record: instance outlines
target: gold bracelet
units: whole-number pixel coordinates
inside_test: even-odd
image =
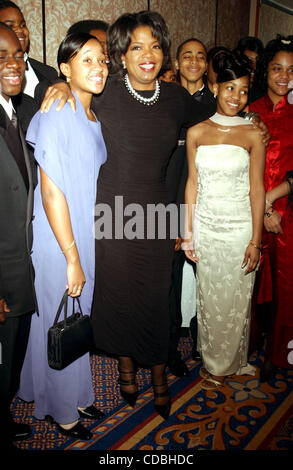
[[[262,245],[258,246],[255,244],[254,243],[251,239],[249,243],[249,244],[256,248],[256,249],[261,250],[261,246]]]
[[[72,242],[66,249],[62,250],[62,253],[64,253],[70,250],[75,244],[75,240],[72,241]]]

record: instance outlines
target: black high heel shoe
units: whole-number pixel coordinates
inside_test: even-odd
[[[154,407],[157,412],[163,419],[167,420],[170,414],[171,408],[171,402],[170,393],[168,388],[168,384],[169,383],[165,382],[161,384],[156,384],[152,383],[154,394],[154,399],[158,398],[169,397],[167,402],[163,404],[158,404],[154,403]],[[154,389],[157,387],[164,387],[165,385],[166,389],[166,390],[162,392],[158,392]]]
[[[132,392],[127,392],[121,387],[126,386],[135,385],[135,376],[136,370],[128,371],[118,368],[120,376],[118,380],[118,382],[120,386],[120,393],[124,400],[132,407],[134,407],[139,393],[138,391]],[[130,379],[126,380],[121,377],[121,374],[131,374],[132,376]]]
[[[81,440],[90,440],[93,436],[93,434],[85,427],[78,421],[73,427],[69,429],[65,429],[58,423],[54,420],[52,416],[48,415],[46,415],[45,420],[46,421],[51,424],[55,424],[59,432],[64,435],[68,437],[70,437]]]

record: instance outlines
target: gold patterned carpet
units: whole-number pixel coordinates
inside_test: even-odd
[[[122,450],[180,452],[204,450],[212,451],[251,450],[293,450],[293,370],[280,369],[274,380],[267,383],[259,383],[259,369],[263,358],[253,355],[249,361],[257,367],[257,374],[253,376],[233,376],[227,379],[225,387],[215,391],[206,391],[201,388],[201,378],[199,374],[201,363],[193,361],[190,357],[191,349],[191,338],[181,338],[180,345],[181,352],[186,361],[191,373],[189,378],[180,379],[169,373],[168,378],[172,400],[171,416],[165,422],[154,410],[149,370],[138,369],[137,382],[141,392],[135,408],[129,407],[120,397],[117,381],[118,373],[116,360],[103,356],[93,355],[91,359],[97,406],[105,412],[106,416],[101,422],[84,421],[85,425],[90,428],[94,435],[92,441],[80,441],[66,438],[59,433],[54,425],[33,419],[33,403],[25,403],[18,399],[14,401],[12,409],[15,419],[32,425],[33,435],[31,439],[17,443],[18,448],[30,451],[37,450],[41,451],[52,450],[73,451],[118,451]]]

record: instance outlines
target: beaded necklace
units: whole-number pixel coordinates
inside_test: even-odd
[[[143,104],[149,106],[155,104],[158,100],[160,93],[160,86],[158,80],[156,80],[156,86],[155,91],[152,97],[148,98],[146,98],[140,95],[132,86],[129,79],[128,74],[126,74],[124,80],[124,81],[126,88],[131,95],[138,101]]]

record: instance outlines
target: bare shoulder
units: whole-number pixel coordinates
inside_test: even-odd
[[[189,128],[187,132],[187,137],[194,138],[196,138],[200,136],[208,129],[209,125],[209,120],[205,120]]]

